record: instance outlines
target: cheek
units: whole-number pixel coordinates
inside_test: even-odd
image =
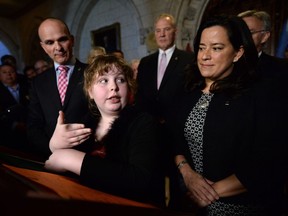
[[[197,58],[197,62],[199,62],[202,58],[202,54],[199,52],[198,51]]]
[[[126,84],[125,86],[121,86],[120,89],[121,95],[126,98],[128,97],[129,93],[128,87]]]
[[[69,45],[65,46],[65,49],[70,51],[71,53],[73,49],[73,45],[71,44],[67,44]]]
[[[94,89],[96,88],[90,87],[89,91],[88,89],[89,98],[92,99],[94,98],[94,96],[93,92],[97,91]]]

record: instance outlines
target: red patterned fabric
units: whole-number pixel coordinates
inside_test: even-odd
[[[58,69],[60,72],[58,79],[58,89],[62,104],[63,106],[64,102],[65,97],[68,84],[68,79],[67,75],[68,75],[69,68],[63,65],[60,65],[58,68]]]

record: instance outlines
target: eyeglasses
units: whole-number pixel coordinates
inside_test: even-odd
[[[258,30],[256,31],[250,31],[250,32],[252,35],[258,33],[266,32],[266,30]]]

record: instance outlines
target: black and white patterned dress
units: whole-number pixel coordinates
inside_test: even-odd
[[[184,134],[185,138],[188,144],[189,149],[192,157],[194,168],[196,172],[202,175],[203,173],[203,130],[205,122],[206,116],[209,106],[214,94],[210,93],[202,93],[201,97],[193,108],[188,117],[186,123],[185,121]],[[254,216],[259,215],[259,209],[256,207],[249,206],[230,203],[220,202],[222,201],[217,201],[207,206],[205,215],[212,216]]]

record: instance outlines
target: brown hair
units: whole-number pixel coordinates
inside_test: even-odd
[[[122,72],[127,82],[128,86],[128,90],[132,96],[135,94],[136,90],[136,82],[134,78],[133,77],[133,71],[129,64],[123,59],[121,58],[117,58],[116,56],[112,55],[98,55],[92,63],[88,65],[84,72],[84,92],[89,100],[89,107],[93,113],[98,110],[94,100],[91,100],[89,96],[89,90],[92,86],[97,76],[101,76],[108,72],[114,67],[115,67],[120,71]]]

